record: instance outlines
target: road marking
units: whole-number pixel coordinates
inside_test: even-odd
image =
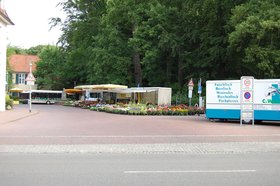
[[[213,138],[218,137],[265,137],[280,136],[280,134],[271,134],[269,135],[145,135],[127,136],[0,136],[0,138],[184,138],[193,137],[209,137]]]
[[[173,170],[169,171],[124,171],[124,174],[152,174],[169,173],[247,173],[256,172],[256,170]]]

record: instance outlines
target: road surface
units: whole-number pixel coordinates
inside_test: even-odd
[[[205,154],[201,155],[173,154],[164,155],[160,154],[34,154],[0,154],[0,184],[7,186],[21,186],[25,185],[32,186],[58,186],[65,185],[69,186],[104,185],[143,186],[152,186],[156,185],[165,186],[173,185],[218,186],[234,186],[238,185],[271,186],[280,185],[280,181],[279,177],[280,167],[279,153],[258,153],[256,154],[234,154],[222,155],[218,154],[212,155]]]
[[[33,105],[33,114],[20,118],[7,118],[12,116],[13,111],[4,116],[1,112],[0,131],[0,185],[11,186],[34,185],[76,185],[183,185],[211,185],[215,186],[248,185],[279,185],[280,159],[280,127],[279,123],[252,126],[248,125],[240,126],[238,122],[225,123],[221,122],[210,122],[203,116],[138,116],[120,115],[97,112],[76,108],[53,105]],[[21,105],[16,108],[19,115],[28,110],[28,105]]]

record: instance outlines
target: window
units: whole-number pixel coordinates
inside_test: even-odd
[[[25,73],[24,73],[20,73],[16,74],[16,84],[27,84],[25,83],[26,75]]]
[[[101,93],[90,93],[90,98],[101,98]]]

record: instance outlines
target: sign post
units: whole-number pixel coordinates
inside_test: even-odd
[[[27,85],[29,85],[29,112],[33,111],[32,110],[32,103],[31,99],[32,89],[31,90],[32,85],[34,85],[36,80],[33,74],[32,73],[32,62],[29,63],[30,67],[30,71],[27,77],[26,76]]]
[[[201,98],[202,91],[201,78],[200,79],[198,82],[198,87],[199,101],[199,108],[202,108],[202,96]]]
[[[254,77],[250,76],[242,76],[240,82],[240,99],[240,125],[244,124],[243,123],[243,121],[252,121],[252,125],[254,126]]]
[[[189,102],[189,106],[191,106],[192,90],[193,91],[194,84],[192,78],[191,78],[188,84],[188,94]]]

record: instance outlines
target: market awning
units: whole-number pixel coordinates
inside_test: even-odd
[[[13,88],[8,91],[12,92],[23,92],[23,89],[17,88]]]
[[[81,93],[84,91],[80,89],[65,89],[64,91],[67,93]]]
[[[116,89],[118,88],[123,89],[128,88],[128,87],[124,85],[110,84],[102,84],[98,85],[82,85],[74,87],[76,89],[83,89],[81,90],[88,89],[96,89],[105,90]]]
[[[115,89],[110,91],[110,92],[121,93],[142,93],[153,92],[157,91],[155,89],[141,88],[129,88],[125,89]]]

